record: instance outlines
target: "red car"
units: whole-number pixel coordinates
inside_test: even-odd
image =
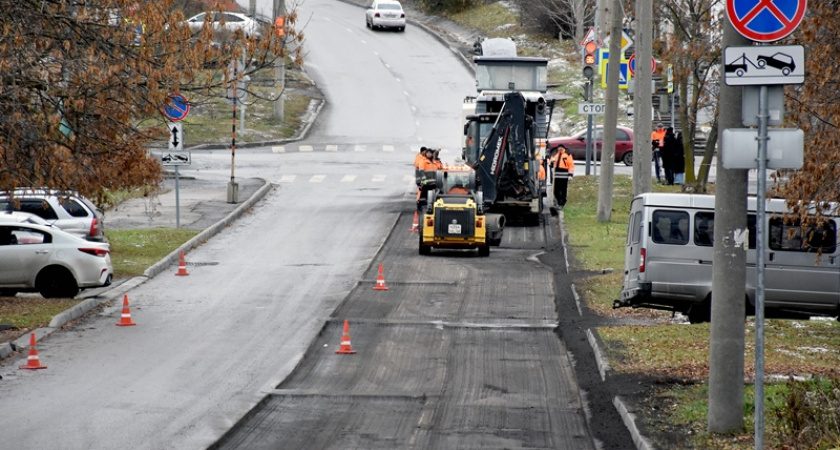
[[[583,130],[570,137],[564,137],[552,138],[548,140],[548,149],[551,154],[558,145],[563,144],[575,160],[586,160],[586,130]],[[633,162],[633,133],[631,129],[619,125],[616,129],[615,158],[615,162],[622,162],[628,166],[632,166]],[[596,158],[600,159],[600,151],[603,144],[603,128],[600,125],[593,130],[594,143],[598,150],[593,149],[597,154]]]

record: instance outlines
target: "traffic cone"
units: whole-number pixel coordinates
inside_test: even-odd
[[[377,290],[388,290],[388,288],[385,284],[385,281],[383,273],[383,266],[381,262],[378,270],[378,274],[375,287],[372,289]]]
[[[412,232],[418,232],[419,230],[419,224],[418,219],[419,221],[419,216],[417,211],[414,212],[413,224],[411,229],[409,230]]]
[[[177,273],[174,275],[179,276],[185,276],[189,275],[187,271],[186,266],[184,254],[183,250],[181,250],[180,253],[179,264]]]
[[[342,336],[339,350],[335,351],[336,354],[355,354],[357,351],[352,350],[351,341],[349,333],[349,321],[345,318],[343,332]]]
[[[129,307],[128,296],[124,294],[123,310],[122,308],[121,318],[120,322],[114,325],[121,326],[134,326],[137,324],[131,321],[131,316]]]
[[[29,353],[26,365],[18,367],[21,369],[34,370],[41,369],[45,369],[48,367],[41,365],[38,354],[36,343],[35,333],[31,333],[29,349]]]

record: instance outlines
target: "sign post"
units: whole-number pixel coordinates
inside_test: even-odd
[[[754,419],[755,449],[764,449],[764,353],[765,349],[764,336],[764,277],[766,232],[765,217],[766,180],[769,112],[768,103],[768,84],[796,84],[804,82],[804,72],[801,80],[791,78],[787,83],[784,79],[771,83],[757,82],[753,84],[761,84],[758,102],[758,156],[757,191],[756,256],[755,345],[755,402]],[[781,2],[776,2],[765,0],[726,0],[726,14],[731,24],[742,36],[753,41],[765,43],[779,40],[791,34],[799,25],[805,13],[807,0],[792,0]],[[794,57],[784,52],[773,52],[773,47],[754,47],[767,54],[756,55],[756,61],[763,56],[764,64],[755,63],[755,70],[760,73],[769,66],[779,69],[784,77],[790,75],[795,69]],[[724,67],[726,74],[733,72],[740,77],[751,69],[747,66],[747,50],[742,50],[741,61],[728,58],[727,47],[725,51]],[[729,81],[729,76],[724,76],[728,86],[732,85]],[[801,66],[804,66],[804,50],[803,57]],[[723,151],[732,151],[728,147]]]

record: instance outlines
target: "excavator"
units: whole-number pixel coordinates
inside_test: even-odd
[[[533,101],[528,101],[520,91],[504,92],[503,99],[492,111],[467,115],[464,130],[466,138],[463,156],[467,163],[475,169],[485,204],[489,211],[506,215],[510,218],[528,224],[537,224],[543,209],[544,177],[540,176],[541,155],[536,147],[536,139],[544,135],[539,129],[535,116],[547,117],[546,109],[553,109],[553,100],[548,103],[541,96]]]

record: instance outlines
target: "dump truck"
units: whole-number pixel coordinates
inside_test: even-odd
[[[465,164],[459,164],[436,171],[435,188],[427,192],[427,198],[419,226],[419,255],[430,255],[433,248],[464,249],[477,249],[479,256],[489,256],[491,245],[498,245],[501,239],[505,219],[502,214],[486,214],[482,193],[479,188],[475,170]]]

